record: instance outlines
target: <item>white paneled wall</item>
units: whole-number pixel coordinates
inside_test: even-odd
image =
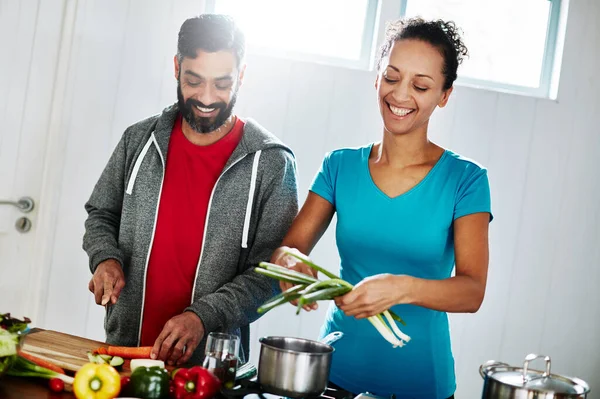
[[[430,126],[433,140],[489,167],[495,219],[491,227],[491,257],[488,289],[484,304],[477,314],[450,316],[460,398],[477,398],[482,386],[477,366],[491,358],[517,365],[529,351],[552,355],[554,371],[582,377],[599,391],[600,365],[600,289],[600,180],[597,156],[600,152],[600,86],[596,71],[600,70],[600,32],[595,22],[600,16],[600,3],[596,0],[571,0],[558,102],[457,86],[447,107],[436,112]],[[63,172],[54,241],[47,298],[42,326],[102,340],[102,309],[96,306],[87,290],[89,275],[86,256],[81,249],[84,215],[83,205],[115,144],[126,126],[157,112],[176,99],[172,65],[178,28],[185,18],[202,10],[202,1],[79,0],[63,119],[68,139],[64,154]],[[249,55],[246,80],[240,94],[238,114],[255,118],[291,146],[298,157],[302,201],[325,153],[337,147],[361,145],[380,138],[381,129],[374,88],[374,73]],[[266,315],[253,326],[253,338],[268,334],[282,334],[316,338],[325,310],[297,316],[291,308],[283,308]],[[311,255],[318,262],[336,272],[338,259],[332,226]],[[256,339],[252,358],[258,355]]]

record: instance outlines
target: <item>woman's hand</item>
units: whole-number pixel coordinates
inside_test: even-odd
[[[334,206],[327,200],[310,191],[306,200],[299,213],[292,224],[282,242],[282,246],[275,250],[271,257],[271,262],[276,264],[308,275],[317,278],[316,271],[292,256],[286,255],[284,251],[296,253],[306,257],[304,254],[309,254],[328,227],[335,212]],[[280,283],[280,289],[285,290],[292,287],[292,284],[284,283]],[[316,304],[304,306],[305,310],[317,309],[317,305]],[[292,304],[297,306],[297,301],[293,301]]]
[[[302,262],[298,259],[285,253],[286,252],[291,252],[303,257],[309,258],[308,257],[295,248],[291,248],[284,246],[277,249],[274,253],[271,262],[298,272],[306,274],[317,279],[317,273],[314,269]],[[285,282],[279,282],[282,292],[292,287],[293,284]],[[318,308],[317,302],[312,304],[303,306],[306,311],[314,310]],[[293,305],[297,307],[297,300],[289,302]]]
[[[378,314],[397,304],[403,303],[407,303],[413,280],[410,276],[386,274],[381,274],[366,278],[356,285],[353,290],[346,294],[335,299],[336,305],[348,316],[353,316],[358,319],[370,317]]]

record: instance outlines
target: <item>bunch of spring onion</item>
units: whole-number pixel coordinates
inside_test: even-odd
[[[261,262],[255,271],[263,275],[295,285],[291,288],[270,299],[258,308],[258,313],[264,313],[278,306],[297,300],[298,304],[296,314],[299,314],[303,306],[319,301],[332,300],[337,297],[345,294],[353,289],[353,285],[341,279],[337,276],[312,262],[306,257],[286,251],[286,254],[296,258],[310,267],[328,277],[328,279],[320,280],[303,273],[297,272],[281,266],[266,262]],[[395,323],[396,320],[405,326],[404,321],[391,310],[387,310],[377,315],[367,318],[381,335],[385,339],[395,347],[403,347],[411,338],[402,332]]]

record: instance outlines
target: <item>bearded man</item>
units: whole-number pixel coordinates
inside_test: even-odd
[[[245,38],[230,16],[206,14],[186,20],[181,27],[174,63],[178,102],[156,115],[130,126],[120,140],[85,206],[88,214],[82,246],[89,256],[89,267],[93,275],[88,287],[98,304],[106,307],[105,326],[107,343],[124,346],[152,346],[152,357],[173,365],[202,363],[206,338],[210,332],[225,332],[241,336],[240,360],[248,360],[249,324],[258,319],[257,308],[278,290],[275,282],[253,271],[260,261],[267,260],[281,242],[298,210],[296,161],[291,150],[254,120],[237,116],[232,112],[244,77]]]

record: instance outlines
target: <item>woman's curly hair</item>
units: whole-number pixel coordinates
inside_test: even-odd
[[[445,77],[444,90],[450,89],[457,77],[457,71],[458,67],[463,61],[464,57],[468,56],[468,51],[462,39],[460,30],[453,21],[434,20],[428,21],[419,17],[399,20],[387,24],[385,41],[379,49],[379,53],[377,66],[380,70],[382,60],[389,55],[394,42],[405,39],[421,40],[430,44],[439,50],[444,59],[444,67],[442,72]]]

